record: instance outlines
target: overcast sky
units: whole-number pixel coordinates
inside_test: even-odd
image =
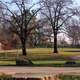
[[[80,4],[80,0],[72,0],[74,1],[79,4]],[[9,0],[0,0],[1,1],[11,1]],[[39,0],[30,0],[36,2]]]
[[[73,0],[75,3],[75,5],[80,5],[80,0]],[[38,2],[38,0],[29,0],[34,3]],[[11,0],[0,0],[1,1],[6,1],[6,2]]]
[[[76,4],[77,2],[79,6],[80,4],[80,0],[74,0]]]

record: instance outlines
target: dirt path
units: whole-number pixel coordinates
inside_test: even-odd
[[[43,74],[41,73],[47,74],[45,73],[49,74],[53,74],[66,73],[75,73],[80,74],[80,67],[73,68],[71,67],[12,67],[4,66],[0,66],[0,73],[12,74],[19,73],[32,73],[37,74],[35,73],[40,73]]]

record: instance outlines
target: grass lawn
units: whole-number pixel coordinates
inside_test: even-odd
[[[16,62],[14,61],[0,61],[0,65],[16,65]]]
[[[57,66],[65,64],[66,60],[62,61],[61,59],[61,61],[51,60],[44,60],[46,61],[42,60],[37,61],[39,60],[35,61],[32,61],[35,66],[55,66],[59,65]],[[10,61],[6,60],[5,62],[4,60],[2,61],[1,59],[0,64],[1,65],[16,65],[16,61]],[[80,60],[75,60],[76,63],[80,64]]]
[[[51,65],[56,64],[64,64],[66,61],[67,60],[66,57],[75,56],[80,56],[80,49],[78,48],[60,48],[58,49],[59,53],[59,56],[56,57],[53,52],[53,49],[51,48],[35,48],[31,49],[27,49],[27,54],[28,52],[27,56],[30,57],[28,58],[32,60],[34,64],[39,65],[49,65],[53,64]],[[0,65],[6,65],[4,64],[11,65],[15,65],[16,63],[17,62],[13,61],[15,58],[21,56],[21,50],[19,49],[15,49],[17,50],[12,50],[0,51]],[[75,60],[77,61],[75,62],[80,64],[80,60]]]
[[[54,55],[53,52],[53,48],[31,48],[33,49],[28,49],[26,50],[28,55],[28,56],[32,57],[30,56],[35,56],[36,58],[36,54],[38,57],[38,55],[41,56],[45,56],[49,55],[47,56]],[[80,48],[58,48],[58,51],[60,55],[65,56],[75,56],[80,55]],[[10,50],[0,51],[0,56],[16,56],[14,55],[18,56],[20,53],[21,55],[21,49],[18,49],[14,50]]]
[[[27,50],[29,55],[31,56],[32,54],[32,56],[36,55],[43,56],[48,56],[52,55],[50,56],[54,55],[53,50],[52,48],[35,48],[33,49],[29,49]],[[58,48],[59,54],[63,56],[80,56],[80,48]]]
[[[59,66],[57,67],[62,66],[64,66],[67,61],[68,60],[62,60],[58,61],[54,60],[47,60],[43,61],[45,60],[42,60],[38,61],[33,61],[34,64],[38,66]],[[80,60],[75,60],[76,64],[80,64]],[[79,67],[80,67],[80,66],[79,65]]]

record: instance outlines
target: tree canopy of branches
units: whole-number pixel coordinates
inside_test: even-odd
[[[71,9],[71,7],[70,7],[72,4],[73,3],[72,0],[40,0],[43,2],[39,5],[42,6],[44,5],[43,9],[41,10],[41,14],[47,18],[51,27],[52,27],[53,32],[54,36],[54,53],[58,53],[57,46],[57,35],[64,25],[67,20],[68,19],[72,17],[75,13],[75,10]]]
[[[68,37],[69,37],[71,41],[71,45],[75,46],[76,44],[76,46],[79,45],[80,39],[80,25],[79,21],[75,19],[70,19],[72,20],[67,21],[67,25],[65,26],[68,26],[64,29],[66,29],[66,33]]]
[[[1,4],[3,4],[3,7],[0,7],[2,10],[3,8],[3,16],[0,16],[0,18],[4,21],[5,21],[9,22],[11,26],[10,27],[11,31],[15,33],[16,33],[16,34],[19,38],[21,42],[22,46],[22,54],[25,55],[27,54],[26,49],[26,43],[28,36],[31,32],[36,26],[36,24],[34,24],[35,18],[36,20],[36,16],[37,12],[42,8],[35,9],[37,10],[33,10],[33,7],[36,5],[34,4],[30,6],[29,5],[29,4],[28,0],[9,0],[11,1],[7,2],[0,1]]]

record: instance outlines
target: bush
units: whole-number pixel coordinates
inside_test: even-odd
[[[65,62],[64,66],[69,67],[78,67],[79,66],[74,60],[72,61],[73,60],[69,60]]]

